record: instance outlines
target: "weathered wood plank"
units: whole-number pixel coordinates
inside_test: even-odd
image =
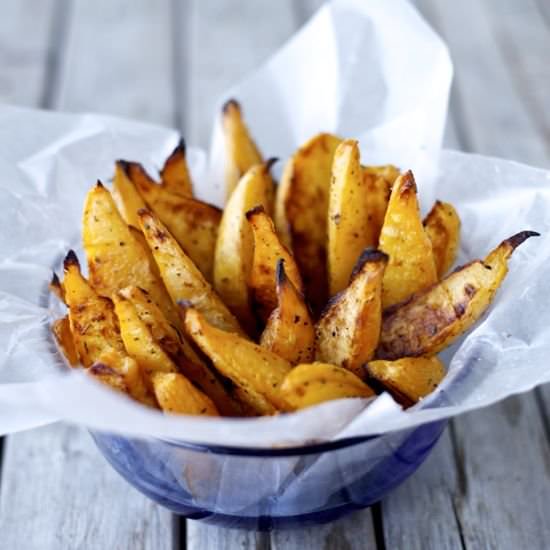
[[[85,430],[61,425],[57,425],[9,437],[5,450],[0,507],[0,548],[50,549],[67,548],[99,549],[112,548],[172,549],[177,545],[179,519],[135,491],[119,477],[98,453]],[[173,121],[173,104],[171,72],[170,3],[123,0],[89,3],[79,2],[71,6],[65,1],[58,3],[67,9],[57,11],[56,15],[63,18],[51,23],[53,29],[64,34],[61,24],[71,23],[66,46],[58,39],[51,41],[50,58],[56,59],[54,72],[37,67],[35,77],[24,78],[16,72],[11,78],[29,104],[38,104],[45,89],[43,106],[77,110],[96,110],[166,123]],[[18,25],[20,38],[10,38],[10,45],[25,44],[25,25],[36,30],[42,11],[42,3],[21,1],[21,17],[26,19]],[[46,73],[50,80],[44,86],[41,80]],[[3,65],[2,75],[9,74]]]
[[[74,2],[73,17],[68,37],[62,77],[59,86],[59,95],[54,99],[53,106],[64,110],[81,112],[92,111],[126,116],[146,121],[170,125],[174,124],[174,97],[171,29],[171,0],[161,0],[154,2],[147,0],[118,0],[97,2]]]
[[[450,435],[448,429],[442,436],[435,449],[415,475],[398,488],[383,501],[381,506],[382,512],[384,536],[386,548],[407,548],[407,550],[442,550],[461,549],[461,526],[456,515],[454,499],[457,489],[457,473]]]
[[[187,548],[190,550],[232,550],[236,549],[249,550],[266,550],[270,548],[269,543],[269,534],[260,532],[239,530],[235,529],[225,529],[195,521],[187,520]]]
[[[50,50],[51,32],[55,10],[56,0],[5,0],[1,5],[2,15],[0,22],[0,102],[29,106],[35,106],[43,103],[43,99],[45,92],[46,72],[52,61],[52,51]]]
[[[332,550],[364,550],[377,548],[371,511],[369,510],[357,512],[340,520],[324,525],[290,531],[274,531],[271,536],[271,546],[273,550],[302,549],[315,549],[324,548]]]
[[[187,57],[189,64],[189,125],[187,136],[189,143],[201,146],[208,146],[216,103],[225,89],[236,83],[264,60],[291,35],[295,28],[295,22],[291,0],[282,0],[275,2],[268,0],[257,0],[253,2],[247,2],[240,0],[228,0],[221,2],[214,0],[194,1],[188,11],[193,49]]]
[[[532,394],[512,398],[493,407],[454,420],[452,441],[456,456],[457,488],[454,505],[466,548],[496,548],[543,547],[550,536],[545,508],[550,500],[550,485],[544,481],[548,479],[548,459],[550,451],[543,421]],[[493,26],[493,6],[488,2],[463,2],[459,4],[419,1],[420,7],[448,41],[454,59],[456,72],[455,89],[458,99],[453,113],[459,125],[459,134],[464,149],[510,157],[522,161],[541,165],[545,162],[543,138],[529,116],[521,89],[511,84],[513,77],[504,52],[498,47]],[[518,503],[518,494],[529,495]],[[526,48],[521,55],[533,55]]]
[[[173,550],[177,535],[170,515],[134,490],[100,457],[89,435],[79,428],[63,425],[54,425],[10,436],[7,441],[2,490],[0,494],[0,549],[26,548],[24,550],[95,549],[113,549]]]

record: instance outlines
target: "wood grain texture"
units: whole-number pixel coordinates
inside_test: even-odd
[[[267,550],[270,548],[269,543],[269,534],[265,533],[232,529],[222,529],[212,525],[208,525],[197,521],[187,520],[187,549],[192,550],[232,550],[236,549],[243,550]]]
[[[53,20],[55,13],[56,0],[4,0],[1,5],[0,30],[0,101],[25,106],[36,106],[44,103],[46,73],[53,60],[53,53],[51,49]]]
[[[449,430],[443,434],[435,449],[415,475],[399,487],[382,502],[383,529],[386,548],[401,548],[409,550],[458,550],[462,548],[461,535],[461,525],[456,515],[455,498],[458,492],[458,477]]]
[[[377,548],[371,510],[357,512],[342,519],[328,524],[304,529],[289,531],[274,531],[271,535],[271,548],[274,550],[301,549],[352,550],[364,550]]]
[[[69,111],[92,111],[125,116],[141,120],[170,125],[174,124],[174,98],[171,26],[172,5],[170,0],[159,0],[154,2],[149,0],[102,0],[94,2],[74,2],[71,25],[68,36],[58,96],[54,100],[54,107]]]
[[[132,488],[100,457],[89,435],[81,429],[65,425],[53,425],[8,437],[6,446],[0,503],[0,550],[10,550],[21,548],[27,550],[101,549],[126,550],[172,550],[176,542],[171,515],[155,505]]]
[[[179,520],[133,489],[115,473],[100,455],[85,430],[60,424],[8,437],[6,446],[0,495],[0,549],[50,550],[67,549],[173,549],[177,544]],[[79,110],[96,110],[166,123],[172,120],[173,103],[170,58],[170,4],[166,2],[107,1],[70,3],[64,0],[40,3],[22,0],[18,37],[10,37],[10,46],[26,48],[24,25],[38,32],[38,18],[62,35],[50,38],[43,32],[43,49],[49,49],[49,57],[28,70],[25,77],[3,65],[1,73],[15,83],[28,104]],[[65,48],[65,29],[68,24],[70,28]],[[29,37],[31,44],[38,41],[38,35]]]
[[[255,68],[289,38],[295,28],[295,19],[291,0],[259,0],[245,2],[241,0],[192,0],[186,14],[190,19],[190,28],[192,51],[187,57],[189,61],[188,75],[189,85],[189,126],[185,135],[190,143],[204,147],[208,145],[215,109],[223,91],[236,83]]]

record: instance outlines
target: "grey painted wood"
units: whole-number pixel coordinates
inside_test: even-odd
[[[215,107],[225,89],[235,84],[274,52],[294,32],[295,24],[292,0],[280,0],[276,3],[269,0],[257,0],[250,2],[239,0],[226,0],[222,2],[215,0],[193,0],[190,4],[188,13],[191,38],[193,49],[187,56],[189,64],[188,72],[189,90],[189,125],[187,136],[189,143],[204,146],[208,145]]]
[[[4,455],[0,507],[0,549],[24,548],[28,550],[69,549],[173,549],[177,544],[179,519],[134,490],[115,473],[99,454],[85,430],[61,425],[57,425],[8,437]],[[10,35],[9,46],[26,48],[24,26],[39,30],[36,19],[40,18],[59,34],[50,39],[44,32],[42,49],[50,48],[48,59],[56,60],[46,68],[38,63],[24,75],[2,66],[1,77],[9,77],[29,105],[38,104],[43,96],[43,106],[80,110],[96,110],[166,123],[172,121],[173,105],[170,54],[170,2],[137,2],[130,0],[70,3],[58,0],[51,23],[45,5],[24,0],[18,13],[19,36]],[[40,50],[37,36],[29,38],[36,49]],[[65,25],[71,25],[66,40],[59,38],[65,35]],[[0,22],[0,38],[4,28]]]
[[[355,513],[340,520],[324,525],[291,531],[274,531],[271,536],[271,546],[272,550],[303,549],[360,550],[376,549],[376,541],[371,511],[367,510]]]
[[[190,550],[267,550],[270,548],[269,543],[269,534],[265,533],[232,529],[223,529],[196,521],[187,520],[187,548]]]
[[[174,102],[173,65],[171,31],[171,0],[152,1],[148,0],[102,0],[98,2],[74,2],[72,21],[68,35],[59,94],[53,101],[53,106],[64,110],[81,112],[92,111],[127,116],[136,119],[169,125],[174,124]]]
[[[549,465],[550,450],[544,423],[532,393],[523,396],[511,398],[495,406],[460,417],[453,422],[452,439],[456,457],[457,489],[454,499],[455,510],[466,548],[492,548],[545,547],[550,539],[546,508],[550,502]],[[455,101],[453,111],[463,149],[500,155],[535,164],[546,164],[544,138],[530,116],[523,88],[514,84],[516,76],[501,45],[506,39],[503,34],[496,39],[494,5],[490,2],[439,3],[434,1],[420,1],[420,6],[448,42],[455,62]],[[533,55],[533,50],[524,48],[521,56]],[[506,40],[514,40],[510,34]]]
[[[2,490],[0,496],[0,550],[24,549],[29,550],[102,549],[125,550],[173,550],[176,539],[171,516],[131,488],[99,455],[89,435],[79,428],[62,425],[51,426],[21,433],[7,438]]]
[[[497,8],[495,4],[489,1],[467,0],[460,2],[443,3],[432,0],[418,0],[418,6],[436,26],[450,46],[451,55],[455,63],[456,115],[459,135],[466,134],[470,149],[480,153],[505,157],[533,164],[546,164],[546,145],[537,134],[535,126],[530,117],[526,115],[524,102],[517,91],[505,52],[499,48],[499,43],[491,26],[491,19]],[[524,50],[524,55],[530,55],[529,50]]]
[[[449,430],[446,430],[432,453],[416,473],[386,498],[382,503],[382,510],[384,537],[386,548],[401,548],[409,550],[442,550],[461,549],[461,525],[456,513],[455,498],[457,493],[458,477]]]
[[[1,7],[2,16],[0,21],[0,101],[20,105],[33,106],[43,103],[43,98],[45,91],[45,73],[51,57],[49,50],[53,20],[55,0],[3,0]]]

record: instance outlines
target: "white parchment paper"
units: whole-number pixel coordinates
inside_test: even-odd
[[[546,359],[550,352],[550,310],[546,306],[546,282],[550,277],[550,173],[507,161],[440,150],[452,70],[445,46],[406,2],[335,0],[325,7],[265,65],[222,98],[234,97],[241,101],[251,129],[265,155],[286,158],[296,146],[320,130],[361,139],[363,162],[392,162],[415,171],[424,210],[428,210],[435,198],[451,201],[459,211],[464,227],[460,261],[484,256],[494,245],[521,229],[535,229],[543,236],[529,241],[514,253],[509,274],[489,313],[464,339],[445,354],[450,372],[438,390],[421,404],[405,412],[386,393],[372,401],[340,400],[288,415],[256,419],[213,419],[167,416],[147,409],[66,368],[50,335],[49,324],[60,315],[60,306],[48,295],[47,283],[69,247],[79,249],[81,212],[85,194],[98,178],[107,183],[117,158],[141,161],[154,173],[179,139],[174,131],[131,121],[95,115],[73,115],[0,107],[0,393],[0,433],[8,433],[62,419],[109,431],[229,445],[258,446],[287,445],[359,435],[377,434],[412,426],[477,408],[550,380]],[[220,204],[222,154],[216,122],[209,163],[204,152],[190,148],[189,158],[199,197]]]

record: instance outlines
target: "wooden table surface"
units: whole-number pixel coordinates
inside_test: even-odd
[[[132,489],[105,463],[85,430],[67,425],[56,425],[11,436],[4,440],[0,494],[0,546],[1,550],[118,549],[318,548],[341,549],[372,548],[435,549],[468,548],[529,549],[550,548],[550,390],[549,386],[455,419],[428,460],[413,477],[375,507],[329,525],[313,529],[259,534],[220,529],[176,517]],[[222,91],[257,65],[287,39],[321,4],[321,0],[132,0],[98,0],[91,2],[67,0],[3,0],[0,7],[0,101],[59,110],[105,112],[178,127],[190,144],[207,145],[214,102]],[[550,167],[550,3],[546,0],[471,0],[453,1],[417,0],[418,8],[449,44],[456,69],[446,144],[464,150],[499,156]]]

